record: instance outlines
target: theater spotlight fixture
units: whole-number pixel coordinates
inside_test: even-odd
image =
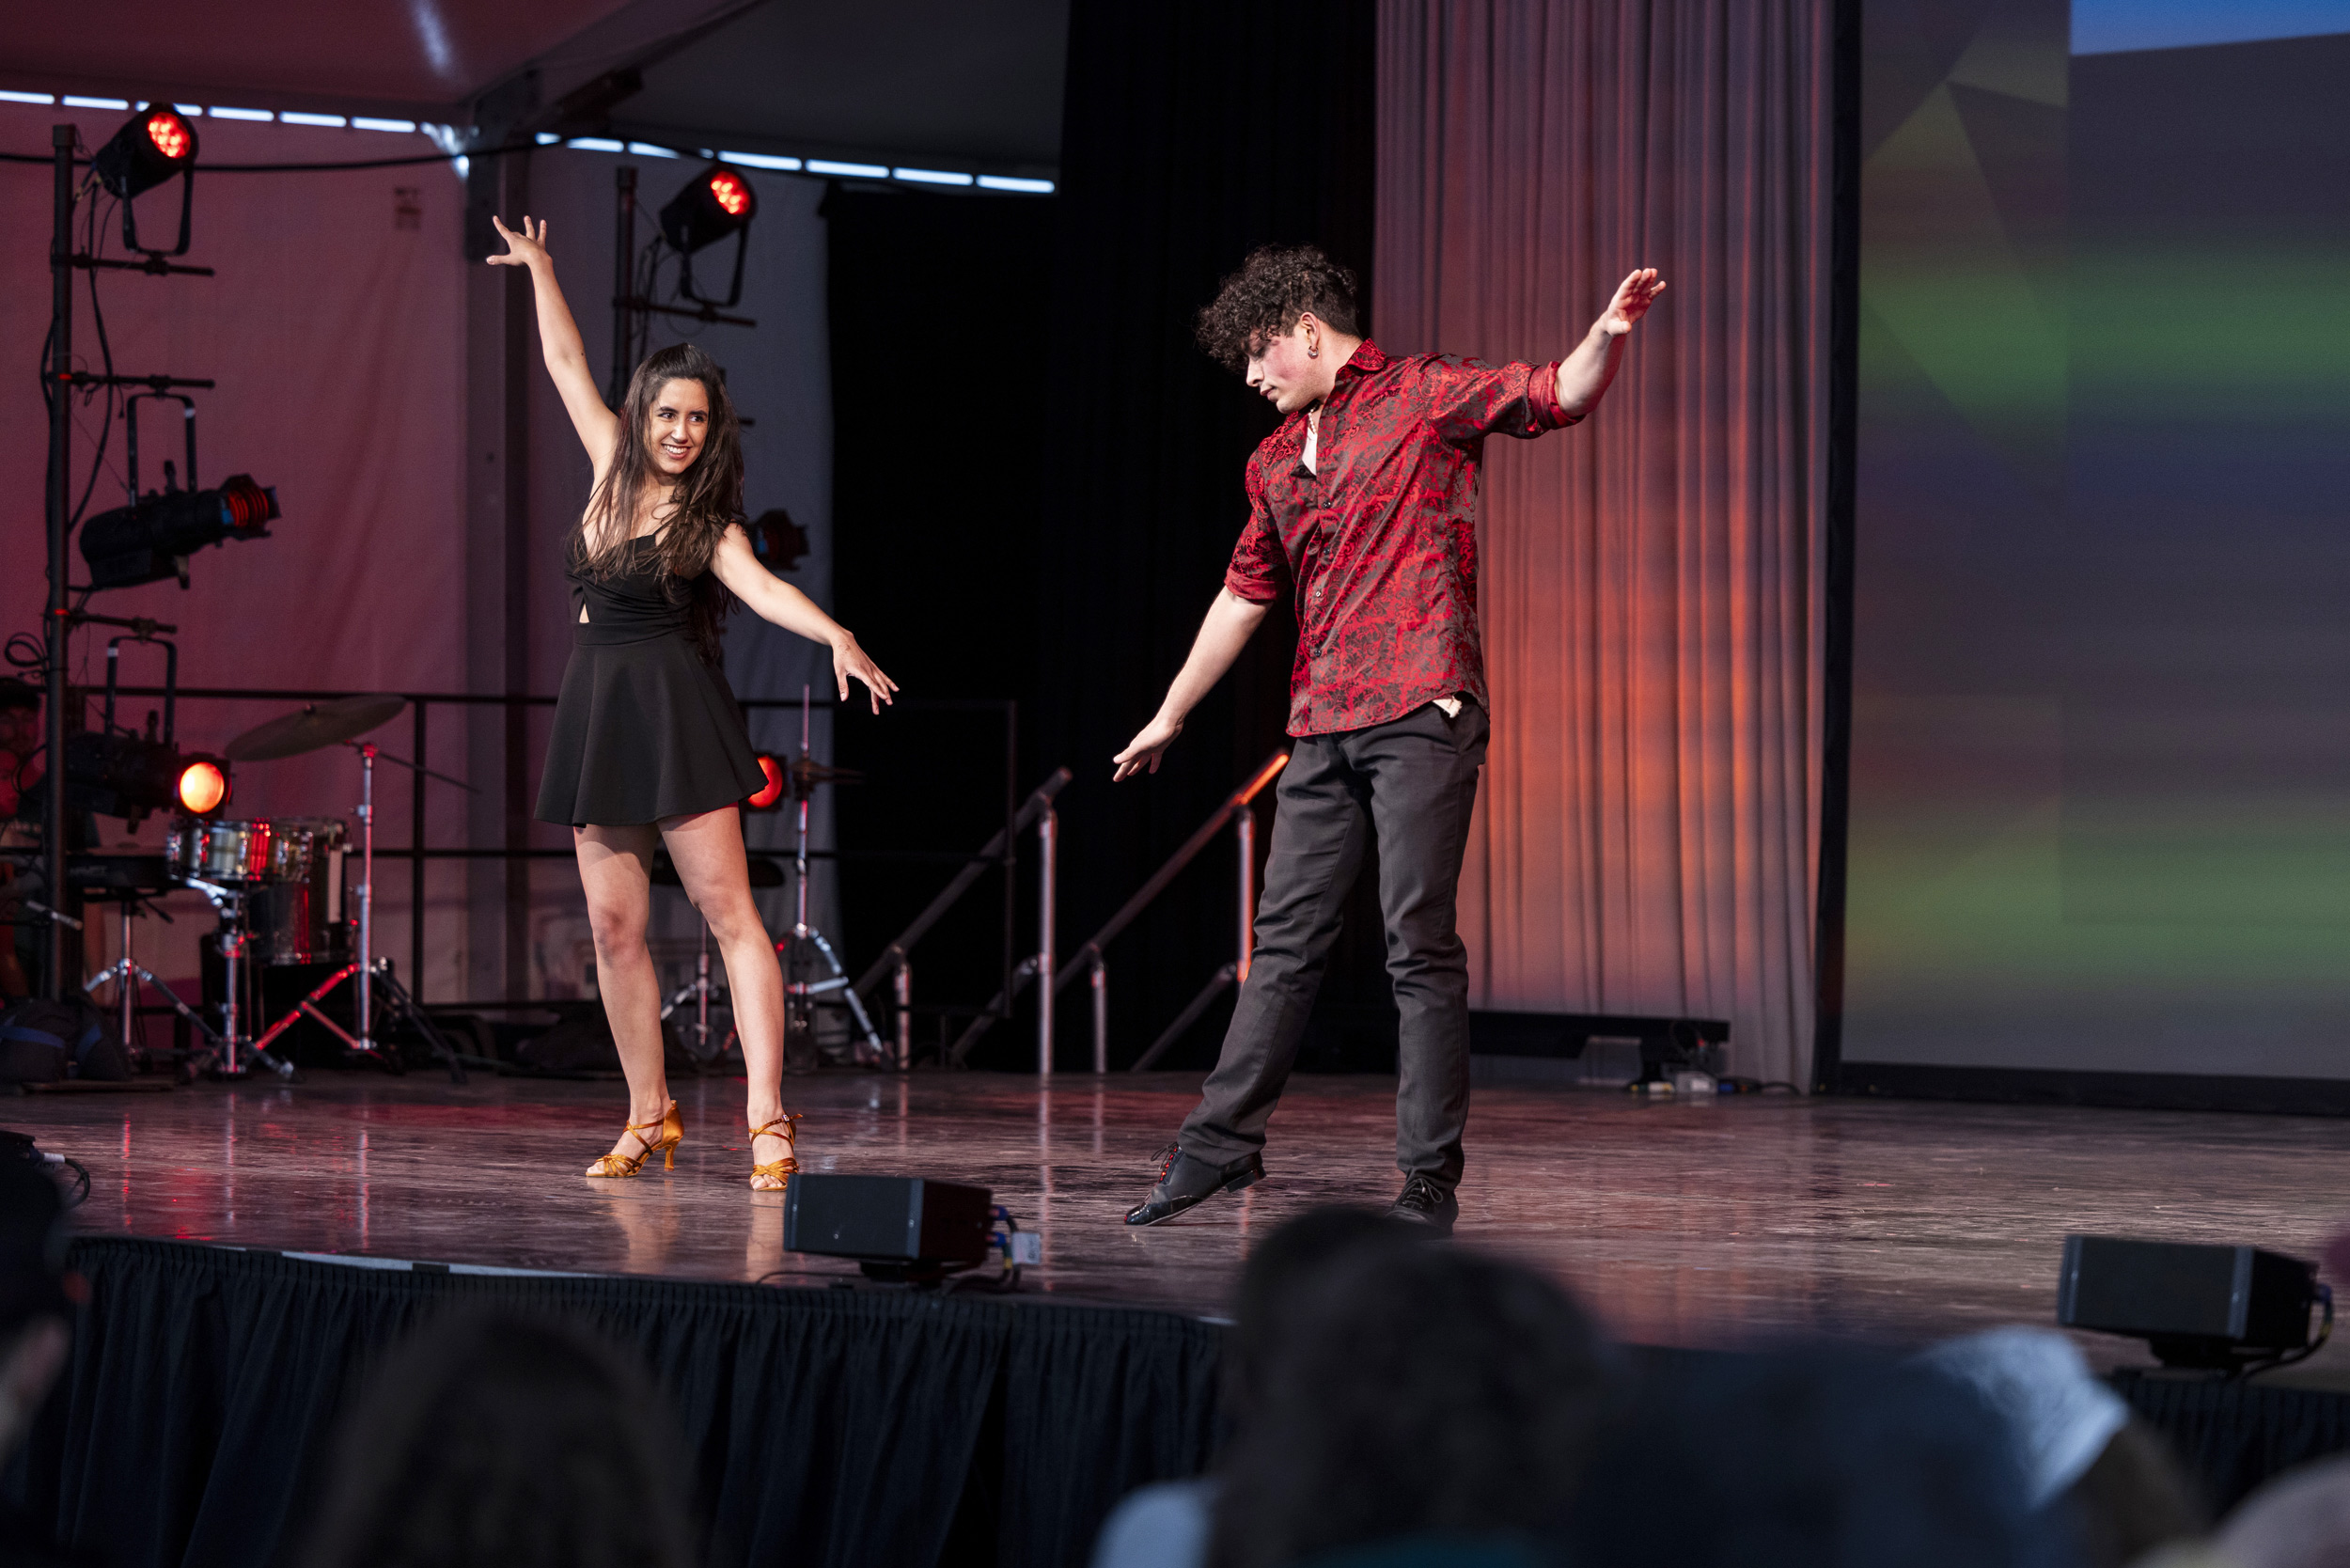
[[[176,791],[178,808],[186,815],[202,819],[216,816],[231,798],[232,785],[225,759],[198,755],[181,758]]]
[[[754,812],[772,812],[779,808],[785,795],[786,780],[785,769],[776,757],[760,752],[756,759],[764,777],[762,785],[744,801],[746,810]]]
[[[707,166],[659,212],[659,223],[665,241],[681,256],[680,295],[698,305],[731,306],[740,301],[748,227],[756,213],[756,196],[747,179],[739,171],[721,163]],[[692,273],[692,255],[732,234],[737,239],[732,281],[726,300],[707,300],[694,290]]]
[[[136,822],[154,812],[174,811],[196,818],[216,815],[230,800],[231,783],[226,760],[207,754],[181,754],[171,742],[123,731],[88,730],[67,737],[67,777],[78,808]]]
[[[194,174],[198,146],[195,129],[167,104],[149,104],[119,129],[94,158],[92,168],[107,191],[122,202],[125,247],[151,256],[184,255],[190,244]],[[138,243],[133,198],[176,175],[183,176],[180,228],[175,249],[158,252]]]
[[[266,524],[280,516],[274,488],[259,485],[246,475],[235,475],[214,491],[166,491],[92,518],[82,527],[80,548],[89,566],[93,588],[118,588],[177,577],[183,588],[188,584],[188,557],[198,548],[230,540],[269,537]]]

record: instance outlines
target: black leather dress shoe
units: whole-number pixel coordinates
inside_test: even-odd
[[[1164,1152],[1161,1175],[1143,1201],[1127,1212],[1124,1222],[1133,1227],[1154,1225],[1183,1213],[1219,1191],[1243,1189],[1264,1178],[1261,1155],[1253,1152],[1229,1166],[1217,1167],[1193,1157],[1175,1144]]]
[[[1424,1173],[1408,1176],[1401,1192],[1387,1212],[1388,1218],[1447,1235],[1451,1232],[1458,1215],[1459,1206],[1455,1194]]]

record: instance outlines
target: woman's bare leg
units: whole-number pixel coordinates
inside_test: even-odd
[[[773,944],[751,897],[738,811],[729,807],[695,816],[665,820],[661,830],[683,886],[706,921],[724,960],[735,1025],[746,1065],[748,1126],[761,1126],[783,1114],[780,1088],[784,1028],[783,980]],[[788,1142],[771,1135],[754,1141],[753,1161],[767,1164],[791,1152]]]
[[[598,985],[629,1089],[629,1123],[660,1122],[668,1105],[658,983],[645,936],[650,907],[650,863],[659,837],[652,825],[591,826],[574,828],[575,849],[586,895],[597,961]],[[653,1139],[624,1131],[611,1152],[625,1158],[641,1154]]]

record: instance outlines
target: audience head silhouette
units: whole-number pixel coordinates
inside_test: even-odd
[[[460,1315],[427,1326],[396,1355],[339,1434],[334,1468],[308,1563],[317,1568],[683,1568],[697,1560],[674,1436],[663,1399],[640,1369],[604,1341],[569,1325],[506,1315]]]
[[[1216,1568],[1273,1568],[1385,1541],[1446,1541],[1446,1550],[1487,1551],[1556,1537],[1610,1394],[1615,1359],[1583,1312],[1555,1285],[1521,1267],[1394,1228],[1310,1215],[1252,1260],[1260,1289],[1244,1286],[1240,1369],[1250,1381],[1224,1460],[1208,1560]]]

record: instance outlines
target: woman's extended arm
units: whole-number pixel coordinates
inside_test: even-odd
[[[900,689],[858,645],[855,638],[797,588],[776,578],[758,560],[744,528],[738,525],[727,528],[711,565],[722,583],[755,614],[774,624],[831,648],[838,698],[847,700],[851,677],[868,685],[874,713]]]
[[[601,483],[618,444],[619,419],[604,403],[588,364],[583,340],[555,276],[552,259],[545,246],[547,227],[543,218],[534,225],[526,214],[520,233],[508,228],[494,213],[493,222],[509,248],[507,254],[487,259],[492,265],[526,266],[533,281],[539,326],[545,364],[592,462],[596,480]]]

